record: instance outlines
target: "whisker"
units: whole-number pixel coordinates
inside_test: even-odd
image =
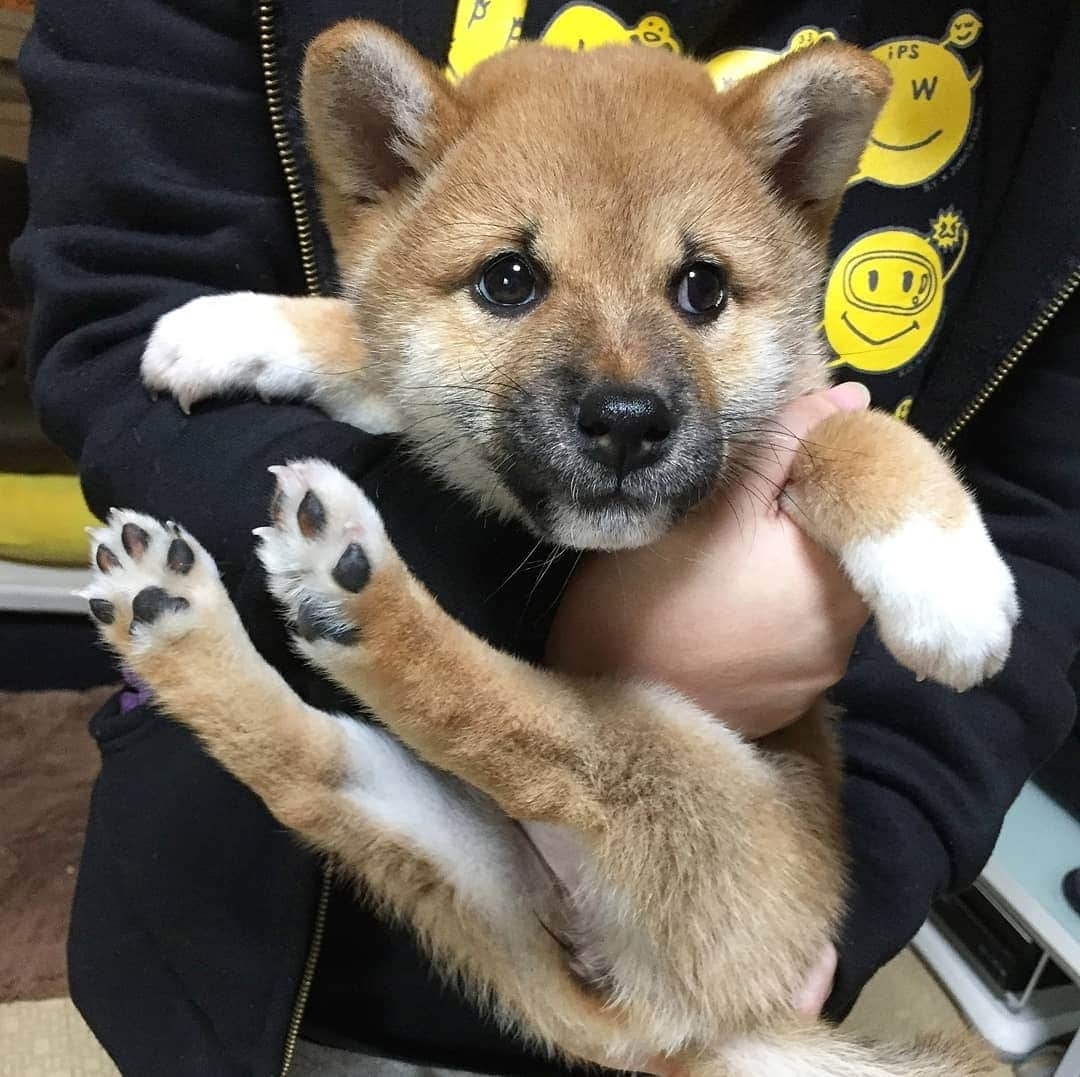
[[[564,548],[560,546],[555,546],[536,579],[523,605],[521,617],[523,619],[539,587],[555,562],[560,558],[564,551]]]
[[[585,553],[585,550],[579,550],[560,587],[556,595],[548,606],[543,610],[539,616],[541,620],[547,617],[560,602],[571,580],[576,572]]]
[[[503,581],[488,595],[486,601],[489,601],[501,592],[525,566],[530,560],[543,543],[544,539],[540,538],[526,554],[525,556]]]

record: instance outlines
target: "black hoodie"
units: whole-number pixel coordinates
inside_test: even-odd
[[[844,1013],[869,975],[911,938],[935,896],[971,882],[990,852],[1006,807],[1075,720],[1068,676],[1080,645],[1080,307],[1069,297],[1080,282],[1080,118],[1075,59],[1080,53],[1080,11],[1063,0],[1036,6],[989,0],[972,13],[938,2],[910,7],[881,3],[742,4],[704,0],[559,6],[534,0],[524,17],[523,34],[606,33],[691,51],[730,73],[826,32],[880,51],[914,107],[947,101],[948,115],[909,142],[884,129],[839,218],[826,331],[851,375],[865,378],[879,405],[898,411],[954,451],[1017,578],[1024,612],[1008,668],[988,686],[962,696],[913,680],[866,630],[837,696],[846,704],[844,804],[855,877],[831,1013]],[[235,401],[210,404],[185,417],[170,400],[151,402],[137,381],[138,358],[155,318],[197,294],[244,289],[292,294],[332,286],[333,261],[318,219],[296,111],[297,74],[306,42],[338,18],[363,14],[398,30],[440,64],[448,58],[452,6],[333,0],[122,0],[106,5],[42,0],[20,66],[32,100],[31,216],[15,258],[34,300],[29,357],[34,392],[44,429],[76,459],[91,508],[125,505],[184,522],[213,552],[256,644],[315,703],[329,690],[290,657],[251,553],[250,528],[264,522],[271,487],[265,466],[293,456],[322,455],[356,477],[380,506],[398,549],[451,613],[500,646],[537,659],[564,574],[522,572],[492,595],[533,544],[518,528],[485,521],[400,459],[392,439],[370,437],[303,406]],[[181,726],[112,703],[91,722],[103,752],[76,897],[69,954],[72,997],[125,1074],[158,1076],[279,1073],[293,1034],[440,1065],[508,1074],[553,1072],[435,981],[407,933],[378,923],[269,817],[260,802],[208,759]]]

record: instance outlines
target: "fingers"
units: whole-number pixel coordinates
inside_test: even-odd
[[[863,383],[854,381],[841,383],[817,395],[826,398],[840,411],[855,411],[864,410],[870,405],[871,399],[870,391]]]
[[[754,454],[754,473],[750,478],[760,493],[773,500],[786,483],[797,454],[805,450],[802,443],[816,425],[835,414],[866,409],[870,402],[870,393],[860,382],[845,382],[824,391],[804,396],[790,404],[762,434],[762,443],[769,450]]]

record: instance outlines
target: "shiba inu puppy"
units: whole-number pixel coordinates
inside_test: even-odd
[[[579,55],[530,44],[490,59],[454,87],[400,39],[374,25],[351,21],[327,31],[310,46],[303,81],[303,112],[343,284],[339,298],[287,298],[246,294],[198,299],[160,321],[143,358],[146,384],[190,403],[234,391],[307,398],[336,417],[376,432],[398,432],[431,468],[486,510],[516,517],[552,543],[610,550],[649,542],[734,475],[768,440],[780,407],[827,382],[819,322],[829,227],[890,85],[885,67],[852,47],[831,43],[800,51],[718,95],[702,66],[659,50],[610,47]],[[90,603],[105,638],[170,711],[286,825],[353,873],[376,903],[411,924],[440,967],[459,977],[524,1035],[568,1057],[700,1077],[942,1077],[985,1072],[967,1045],[872,1046],[796,1020],[791,999],[839,923],[844,873],[827,703],[765,746],[751,743],[668,688],[538,670],[490,647],[446,615],[399,558],[371,501],[343,474],[315,459],[280,466],[271,525],[258,532],[270,586],[297,628],[296,647],[379,717],[381,727],[318,711],[300,700],[250,645],[207,552],[183,529],[120,510],[96,534]],[[1011,576],[988,539],[975,505],[946,462],[914,431],[878,412],[840,414],[819,426],[787,489],[795,521],[841,561],[899,662],[961,691],[991,676],[1007,658],[1017,607]]]

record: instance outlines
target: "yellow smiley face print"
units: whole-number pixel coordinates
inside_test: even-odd
[[[601,5],[585,2],[573,2],[567,4],[556,13],[540,36],[540,40],[546,44],[578,51],[583,51],[609,44],[627,44],[658,48],[681,54],[682,48],[669,23],[663,16],[654,13],[644,16],[635,26],[629,26]]]
[[[946,284],[955,271],[966,249],[967,231],[959,214],[949,209],[938,215],[928,236],[907,228],[880,229],[864,234],[851,243],[836,260],[826,288],[824,326],[828,342],[837,355],[836,362],[870,374],[897,370],[916,357],[935,333],[942,311]],[[947,270],[942,255],[955,249],[956,253]]]
[[[506,49],[515,46],[521,39],[528,0],[458,0],[445,73],[451,82],[457,82],[480,62]]]
[[[939,173],[960,150],[968,134],[974,109],[974,92],[981,78],[981,68],[971,75],[954,49],[970,45],[980,34],[983,23],[968,9],[955,15],[942,41],[917,37],[899,38],[881,43],[870,51],[890,68],[894,86],[875,126],[853,182],[869,179],[886,186],[907,187],[922,183]]]
[[[794,32],[783,50],[778,51],[761,48],[746,48],[729,50],[718,54],[707,62],[706,67],[717,89],[722,91],[741,79],[769,67],[784,56],[824,40],[837,40],[836,31],[805,25]]]
[[[982,22],[973,11],[965,9],[955,15],[950,25],[947,37],[948,42],[953,45],[962,48],[973,42],[980,33],[982,28]]]

